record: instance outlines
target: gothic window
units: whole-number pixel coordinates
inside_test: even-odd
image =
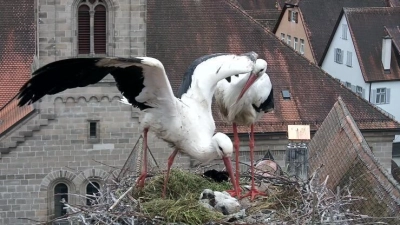
[[[107,54],[107,8],[103,0],[81,0],[78,5],[77,11],[77,30],[78,36],[77,40],[78,44],[78,54],[84,55]]]

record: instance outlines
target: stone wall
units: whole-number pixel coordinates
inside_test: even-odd
[[[37,0],[39,4],[38,6],[39,20],[37,24],[38,28],[39,56],[40,66],[60,59],[77,56],[77,6],[80,0]],[[107,26],[107,56],[141,56],[145,55],[145,37],[146,33],[145,20],[145,0],[102,0],[106,3],[108,11]]]

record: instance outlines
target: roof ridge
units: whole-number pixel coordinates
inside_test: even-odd
[[[225,0],[230,6],[236,9],[252,21],[259,26],[262,27],[265,32],[271,35],[275,38],[281,43],[292,50],[295,53],[299,56],[300,56],[305,60],[307,60],[310,64],[311,65],[315,67],[328,77],[339,84],[342,88],[343,87],[345,86],[341,83],[331,75],[326,72],[320,67],[318,65],[311,61],[303,55],[296,51],[288,45],[280,40],[276,35],[267,29],[260,23],[257,21],[243,10],[238,7],[234,4],[229,1],[230,0]],[[400,126],[400,122],[391,118],[386,114],[384,113],[374,105],[370,102],[356,94],[356,93],[345,87],[346,91],[348,91],[352,93],[356,98],[360,99],[365,102],[371,106],[380,113],[390,120],[394,121],[396,123]],[[384,7],[379,7],[382,8],[386,8]],[[399,9],[400,11],[400,7],[398,7]]]

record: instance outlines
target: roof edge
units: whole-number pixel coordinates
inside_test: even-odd
[[[285,3],[283,9],[281,11],[280,16],[279,16],[277,21],[272,31],[275,34],[283,17],[283,16],[288,8],[294,8],[295,6],[299,8],[298,5],[291,4],[287,3]]]
[[[344,9],[343,7],[336,22],[333,30],[328,41],[320,60],[318,63],[318,66],[322,66],[322,64],[328,51],[332,41],[335,33],[336,33],[337,29],[338,25],[339,27],[340,21],[341,19],[344,14]]]

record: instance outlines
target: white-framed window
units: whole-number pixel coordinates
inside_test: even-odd
[[[281,40],[284,41],[285,41],[285,34],[283,33],[281,33]]]
[[[291,35],[287,35],[287,43],[290,47],[291,43]]]
[[[352,52],[348,51],[347,50],[347,55],[346,64],[348,67],[352,67]]]
[[[304,54],[304,39],[300,39],[300,49],[299,50],[300,54]]]
[[[342,24],[342,39],[347,40],[347,24]]]
[[[288,17],[288,21],[289,21],[293,22],[298,23],[298,12],[293,10],[289,10]]]
[[[296,52],[298,49],[298,38],[296,37],[294,37],[294,42],[293,47]]]
[[[376,102],[373,103],[378,104],[389,104],[390,102],[390,89],[388,88],[379,88],[372,90],[373,93],[372,100]]]
[[[351,89],[351,85],[352,86],[350,82],[345,82],[345,86],[350,89]]]
[[[364,97],[364,91],[362,87],[360,86],[356,86],[356,93],[360,96]]]
[[[335,48],[334,53],[334,61],[337,63],[342,64],[343,62],[343,51],[339,48]]]

